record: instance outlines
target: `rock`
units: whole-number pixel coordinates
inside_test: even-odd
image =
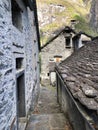
[[[98,95],[96,98],[95,96],[95,100],[98,104]]]
[[[94,0],[92,0],[90,12],[90,24],[98,33],[98,1],[96,0],[92,1]]]
[[[86,84],[82,85],[82,90],[85,95],[92,98],[96,97],[98,94],[97,90],[96,90],[91,86],[87,85],[89,84]]]
[[[79,101],[89,109],[92,110],[97,110],[98,108],[98,104],[95,100],[90,98],[85,97],[83,98],[79,98]]]
[[[76,78],[71,76],[70,76],[66,78],[67,79],[65,80],[71,82],[69,81],[74,82],[76,81]]]

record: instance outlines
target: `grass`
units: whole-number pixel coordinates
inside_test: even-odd
[[[98,34],[90,27],[89,22],[85,17],[85,16],[74,15],[76,16],[74,18],[78,21],[79,21],[77,25],[75,26],[78,32],[81,31],[82,31],[88,34],[93,36],[97,36]]]
[[[41,41],[42,45],[46,43],[50,38],[51,37],[51,33],[58,29],[59,28],[60,28],[66,25],[70,25],[70,20],[75,19],[78,21],[79,21],[77,25],[76,26],[77,31],[84,31],[85,29],[85,32],[91,35],[96,36],[97,34],[97,33],[93,31],[89,25],[88,16],[90,8],[90,3],[89,1],[87,5],[86,3],[86,7],[83,3],[83,0],[77,0],[77,2],[75,3],[71,0],[37,0],[37,3],[43,5],[47,4],[48,5],[50,6],[50,4],[57,5],[61,5],[61,6],[66,8],[61,12],[58,10],[54,11],[52,15],[50,12],[47,12],[46,16],[47,15],[51,16],[50,15],[55,17],[55,21],[51,21],[51,23],[46,25],[41,28],[41,32],[42,32],[46,35],[41,35]]]

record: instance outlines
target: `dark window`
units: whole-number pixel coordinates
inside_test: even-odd
[[[12,22],[15,27],[21,31],[22,31],[22,12],[17,3],[15,0],[11,0],[12,10]]]
[[[16,69],[21,69],[23,65],[23,58],[16,58]]]
[[[66,42],[65,40],[66,44],[66,48],[69,47],[70,47],[70,37],[66,38]]]
[[[47,73],[47,76],[50,76],[50,73]]]

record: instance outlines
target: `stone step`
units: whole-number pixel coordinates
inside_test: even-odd
[[[27,117],[21,117],[17,120],[22,123],[28,122],[27,121]]]
[[[21,122],[20,121],[18,130],[25,130],[26,126],[27,123]]]
[[[56,114],[37,114],[31,115],[31,116],[28,123],[26,130],[72,130],[72,129],[69,123],[68,122],[68,121],[65,117],[63,113],[58,113]]]
[[[25,130],[27,124],[27,120],[29,120],[25,117],[20,117],[22,118],[19,118],[18,122],[19,120],[19,125],[18,128],[19,126],[18,130]]]

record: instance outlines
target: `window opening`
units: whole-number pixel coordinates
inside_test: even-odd
[[[23,58],[16,58],[16,69],[21,69],[23,66]]]
[[[71,40],[70,42],[70,37],[67,37],[65,38],[66,48],[70,48],[71,47],[70,44]]]
[[[21,31],[22,31],[22,12],[17,3],[15,0],[11,0],[12,10],[12,22],[15,27]]]

